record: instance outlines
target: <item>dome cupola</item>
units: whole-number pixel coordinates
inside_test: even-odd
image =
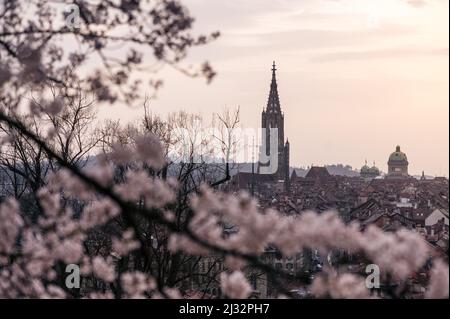
[[[407,157],[405,153],[401,151],[401,150],[400,146],[397,146],[396,149],[396,151],[392,153],[391,154],[389,158],[389,162],[407,162]]]
[[[396,148],[395,152],[391,153],[388,160],[388,173],[387,177],[399,178],[408,177],[408,160],[406,154],[402,152],[400,147],[399,144]]]

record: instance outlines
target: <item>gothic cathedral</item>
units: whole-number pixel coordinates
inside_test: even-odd
[[[262,163],[261,159],[270,155],[271,141],[270,137],[271,129],[277,129],[278,133],[278,145],[277,156],[278,154],[277,169],[273,176],[273,178],[279,181],[283,180],[287,183],[289,183],[289,141],[284,142],[284,115],[281,109],[277,85],[275,61],[273,62],[272,73],[272,77],[269,95],[266,108],[262,112],[262,119],[261,123],[262,133],[262,146],[260,152],[265,152],[265,155],[260,153],[260,162],[258,166],[258,172],[261,173],[261,167],[269,165],[271,163]],[[289,189],[289,184],[285,186]]]

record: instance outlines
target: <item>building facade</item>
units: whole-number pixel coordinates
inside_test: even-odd
[[[390,178],[402,178],[407,177],[409,176],[408,171],[408,165],[409,163],[407,157],[405,153],[401,151],[400,146],[397,146],[395,152],[391,153],[389,157],[388,164],[388,173],[387,177]]]

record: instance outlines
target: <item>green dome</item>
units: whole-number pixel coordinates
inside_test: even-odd
[[[378,175],[380,175],[380,171],[376,166],[372,166],[370,169],[371,173]]]
[[[400,150],[400,146],[397,146],[396,149],[396,151],[392,153],[389,157],[389,162],[407,162],[407,157],[405,153],[404,153]]]
[[[371,167],[368,166],[366,161],[364,166],[361,167],[360,171],[360,175],[365,178],[373,178],[380,175],[380,171],[379,170],[375,165],[375,164]]]
[[[361,173],[366,173],[370,171],[370,167],[367,165],[367,162],[365,165],[361,167],[360,172]]]

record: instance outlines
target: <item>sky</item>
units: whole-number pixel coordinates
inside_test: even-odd
[[[196,64],[209,60],[219,74],[208,86],[204,80],[189,78],[167,66],[158,74],[166,83],[151,104],[152,111],[159,114],[182,110],[207,115],[224,109],[240,107],[242,127],[258,128],[260,124],[261,113],[267,101],[271,76],[272,61],[276,60],[278,87],[282,109],[285,115],[285,136],[289,138],[291,149],[291,167],[342,163],[358,168],[367,160],[386,172],[388,156],[399,144],[408,157],[410,174],[449,175],[449,15],[448,0],[186,0],[185,4],[195,18],[194,33],[222,32],[220,38],[209,45],[193,49],[184,64]],[[143,113],[141,109],[130,109],[126,112],[109,109],[100,113],[101,117],[120,118],[124,121],[136,119]]]

